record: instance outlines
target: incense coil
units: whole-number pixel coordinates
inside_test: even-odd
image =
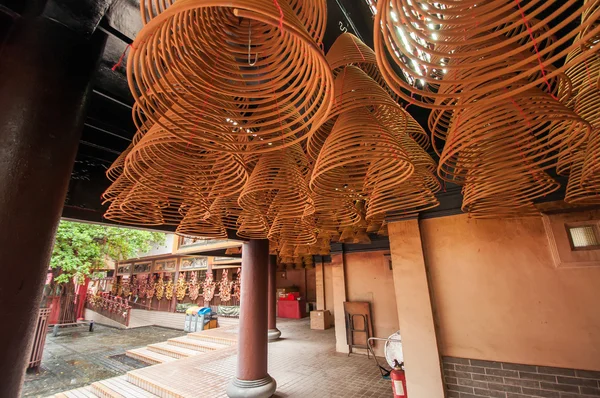
[[[288,0],[290,6],[295,12],[297,16],[310,33],[314,40],[318,43],[322,42],[325,31],[325,26],[327,18],[327,6],[325,0]],[[142,21],[145,25],[173,4],[175,0],[140,0],[140,8]]]
[[[355,66],[347,66],[335,77],[333,104],[329,117],[317,132],[309,137],[307,144],[307,151],[308,155],[312,160],[317,158],[325,141],[330,134],[332,128],[340,114],[351,110],[368,106],[386,106],[400,109],[399,105],[390,97],[388,93],[363,71]],[[406,125],[406,118],[402,120],[397,120],[396,123]],[[405,116],[400,112],[396,114],[400,117]]]
[[[561,101],[571,108],[573,108],[579,92],[584,88],[593,85],[597,86],[597,82],[600,77],[600,57],[597,53],[587,52],[583,53],[578,46],[569,53],[565,62],[566,67],[565,74],[569,77],[571,84],[571,88],[564,84],[559,87],[559,97]],[[573,95],[569,97],[569,88]]]
[[[110,202],[116,199],[120,196],[125,192],[129,192],[132,188],[135,183],[122,173],[114,181],[105,191],[102,195],[103,203]]]
[[[191,196],[202,195],[206,196],[215,195],[223,196],[234,195],[241,191],[248,178],[247,172],[239,156],[223,152],[208,151],[184,141],[155,125],[129,153],[125,160],[125,174],[132,180],[143,180],[146,187],[159,193],[166,193],[172,197],[184,200]],[[192,132],[181,132],[186,135]]]
[[[581,178],[581,185],[583,189],[594,192],[595,193],[600,192],[600,132],[596,128],[587,145]]]
[[[565,73],[571,79],[573,96],[566,99],[563,93],[565,87],[560,87],[559,94],[564,103],[592,125],[593,129],[589,139],[583,146],[574,149],[566,146],[562,149],[557,167],[557,172],[564,175],[569,174],[565,197],[565,203],[591,204],[599,203],[598,191],[600,190],[600,179],[591,177],[599,173],[593,164],[597,163],[593,160],[597,150],[594,146],[597,139],[600,120],[597,114],[598,105],[600,105],[599,90],[597,83],[600,73],[600,58],[595,54],[588,51],[583,53],[578,46],[570,52],[565,62],[567,68]],[[583,166],[587,155],[591,158],[587,169]],[[584,168],[587,175],[585,187],[583,181]]]
[[[239,0],[225,2],[217,1],[179,0],[150,20],[139,33],[132,47],[127,70],[130,87],[137,102],[149,118],[158,123],[165,118],[174,125],[194,114],[211,115],[238,113],[232,120],[239,126],[239,130],[228,134],[234,137],[233,147],[230,140],[223,140],[213,134],[197,134],[192,138],[213,149],[239,153],[247,151],[264,152],[276,150],[280,144],[291,145],[307,138],[327,116],[331,105],[333,78],[323,54],[289,5],[280,0],[283,29],[278,29],[280,18],[279,9],[270,0],[261,0],[250,2]],[[285,114],[288,109],[303,110],[302,115],[292,120],[283,120],[278,115]],[[176,121],[166,112],[176,104],[182,108]],[[281,136],[282,127],[289,130],[288,137],[294,140],[273,141]],[[251,103],[253,112],[240,112]],[[256,134],[256,138],[248,138],[246,131]],[[172,134],[179,135],[181,129],[171,129]],[[257,53],[256,61],[247,59]]]
[[[238,197],[234,196],[218,196],[211,205],[209,211],[218,215],[224,227],[230,229],[236,229],[238,225],[238,219],[242,213],[242,209],[238,204]]]
[[[351,199],[344,197],[336,197],[315,195],[315,211],[314,218],[316,227],[328,233],[332,232],[336,232],[342,228],[355,225],[360,222],[360,217]]]
[[[242,238],[251,239],[267,239],[271,224],[265,216],[259,213],[254,213],[244,210],[243,209],[238,219],[238,224],[237,235]]]
[[[370,113],[366,108],[358,108],[350,112],[346,112],[339,117],[331,133],[328,137],[315,163],[310,182],[311,191],[321,195],[357,197],[368,194],[372,186],[382,182],[391,187],[397,185],[409,178],[415,168],[402,148],[400,141],[375,118]]]
[[[574,0],[564,1],[551,11],[546,9],[556,2],[535,0],[526,3],[516,0],[491,1],[475,5],[470,1],[456,1],[451,4],[428,1],[410,4],[407,0],[393,0],[389,2],[378,2],[374,26],[374,42],[379,67],[389,86],[404,100],[416,102],[420,106],[435,109],[456,109],[473,103],[459,100],[472,92],[467,91],[442,94],[435,91],[441,81],[451,84],[461,84],[460,80],[447,78],[456,70],[460,70],[466,66],[460,64],[460,60],[473,54],[461,51],[461,45],[476,46],[480,60],[470,67],[481,69],[502,62],[503,58],[519,52],[527,55],[523,62],[533,66],[514,75],[514,81],[530,79],[532,75],[562,59],[576,44],[562,46],[566,42],[584,31],[583,42],[596,36],[600,30],[594,23],[599,17],[592,1],[582,4]],[[514,85],[511,92],[494,91],[494,95],[482,97],[480,105],[506,99],[510,96],[545,84],[560,72],[562,68],[557,69],[531,80],[526,85]],[[489,81],[500,75],[510,74],[522,65],[516,64],[479,77],[481,82]],[[578,27],[561,35],[560,39],[555,41],[550,37],[559,30],[583,15],[587,16]],[[392,55],[394,62],[407,76],[408,83],[398,76],[386,58],[386,50]],[[477,79],[469,77],[469,81],[477,83]],[[548,28],[549,21],[555,26]],[[499,38],[501,43],[492,43]],[[410,80],[415,82],[414,86],[410,84]]]
[[[369,199],[366,214],[366,219],[370,222],[378,217],[383,217],[387,214],[393,213],[395,217],[399,216],[408,217],[416,214],[422,211],[437,207],[440,204],[434,194],[440,190],[440,185],[438,179],[428,170],[422,169],[417,171],[406,181],[398,186],[390,188],[384,187],[375,187],[372,194]]]
[[[316,238],[314,225],[304,219],[296,218],[284,218],[276,217],[268,233],[268,239],[272,241],[281,241],[295,245],[310,245],[316,243]]]
[[[489,163],[485,157],[482,161],[483,166],[477,170],[471,172],[463,189],[463,199],[462,210],[477,218],[510,217],[533,215],[538,213],[532,205],[534,200],[545,196],[557,190],[561,185],[539,168],[531,165],[528,172],[506,175],[502,169],[498,170],[488,166]]]
[[[584,151],[579,151],[572,157],[572,164],[569,168],[569,177],[566,189],[565,202],[577,204],[600,204],[600,195],[596,185],[593,190],[585,189],[582,185],[582,176],[584,160]],[[597,135],[598,131],[594,130],[593,135]]]
[[[400,107],[378,106],[374,106],[371,113],[376,119],[396,136],[401,142],[403,147],[406,151],[415,167],[422,165],[433,170],[436,168],[437,164],[426,151],[430,144],[427,134],[424,130],[414,119],[410,114]]]
[[[186,211],[185,215],[176,229],[177,234],[185,236],[194,236],[208,238],[223,239],[227,239],[227,232],[220,218],[216,215],[211,214],[205,206],[198,205],[194,205]]]
[[[451,128],[438,165],[438,174],[442,179],[460,184],[466,182],[466,175],[476,179],[476,172],[482,165],[483,155],[487,161],[486,167],[504,170],[496,174],[497,178],[527,172],[534,166],[544,170],[555,165],[561,147],[568,146],[573,149],[578,147],[584,143],[591,129],[590,125],[563,105],[546,94],[538,90],[530,90],[529,92],[516,95],[507,103],[489,106],[473,107],[457,112],[454,116]]]
[[[307,184],[308,162],[301,147],[297,145],[279,151],[262,155],[251,174],[239,197],[238,202],[241,208],[253,212],[280,218],[299,218],[313,213],[314,209]]]
[[[116,222],[137,225],[177,225],[181,218],[177,210],[178,206],[173,204],[167,199],[147,190],[143,185],[137,183],[132,185],[130,189],[123,191],[119,196],[112,200],[110,205],[104,216],[106,218]]]
[[[380,72],[377,63],[375,52],[354,35],[347,32],[345,32],[338,36],[330,48],[327,53],[326,58],[335,76],[338,74],[341,69],[349,65],[353,65],[358,67],[362,70],[388,92],[393,99],[397,101],[398,97],[388,86]]]
[[[438,93],[452,95],[456,93],[461,93],[460,101],[445,99],[441,104],[448,105],[456,104],[456,107],[441,107],[432,110],[429,117],[428,124],[432,134],[432,140],[439,139],[446,140],[449,127],[455,113],[470,107],[491,107],[497,103],[504,104],[514,101],[511,92],[527,85],[529,80],[520,79],[518,73],[532,68],[531,64],[522,64],[525,57],[521,54],[503,57],[501,62],[495,63],[484,69],[472,66],[482,57],[477,55],[459,61],[466,66],[463,71],[454,71],[451,76],[454,80],[459,79],[462,83],[449,84],[441,80],[438,89]],[[572,93],[570,80],[564,73],[560,73],[555,76],[546,80],[547,85],[542,88],[557,100],[556,93],[562,90],[563,98],[568,99]],[[495,77],[480,81],[481,77],[489,76],[493,72],[501,72],[508,66],[521,65],[519,69],[509,74],[505,73]],[[530,80],[534,80],[543,75],[540,71],[534,72]],[[544,68],[549,71],[554,71],[555,67],[551,65]],[[434,146],[435,153],[441,156],[441,150]],[[525,92],[534,92],[539,89],[534,88]],[[502,99],[504,95],[508,95],[508,99]],[[477,49],[471,46],[470,50]]]

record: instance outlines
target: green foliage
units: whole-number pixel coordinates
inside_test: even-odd
[[[107,258],[118,261],[137,256],[141,253],[150,250],[151,246],[165,243],[165,233],[150,232],[131,229],[65,221],[61,221],[57,230],[50,266],[59,269],[63,272],[55,278],[56,283],[66,283],[74,277],[82,277],[89,276],[95,269],[102,268]]]

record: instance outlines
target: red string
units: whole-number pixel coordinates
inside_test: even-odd
[[[132,47],[131,43],[130,45],[129,43],[125,48],[117,63],[111,68],[113,70],[111,71],[116,71],[118,67],[120,67],[122,64],[124,60],[126,53],[130,47]]]
[[[284,14],[282,9],[278,2],[278,0],[274,0],[274,3],[275,5],[278,9],[280,16],[279,23],[279,27],[283,34],[283,26]]]
[[[528,117],[526,115],[523,110],[514,99],[510,96],[509,97],[510,101],[512,102],[514,106],[518,109],[521,115],[525,121],[528,127],[531,127],[531,124]]]
[[[528,162],[523,153],[522,148],[523,147],[519,146],[519,152],[523,160],[527,165],[529,169],[529,173],[536,181],[537,182],[543,183],[543,182],[540,178],[534,171],[532,165]],[[523,110],[513,98],[509,96],[509,98],[515,107],[517,108],[524,119],[527,125],[527,126],[531,128],[531,124],[529,119],[526,115]],[[513,135],[516,140],[516,137],[513,133]]]
[[[365,61],[365,58],[362,52],[356,42],[353,36],[351,36],[353,42],[356,48],[360,54],[362,58],[363,61]]]
[[[558,100],[558,98],[552,93],[552,89],[550,84],[547,78],[542,59],[538,49],[537,41],[534,36],[531,28],[526,18],[525,14],[520,5],[520,0],[515,0],[515,1],[520,12],[524,23],[529,33],[529,35],[533,43],[543,77],[546,84],[548,88],[549,92],[553,99]]]
[[[592,78],[588,67],[587,60],[588,59],[584,59],[584,63],[588,77],[591,83]]]

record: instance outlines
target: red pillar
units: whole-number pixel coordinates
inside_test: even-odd
[[[99,33],[87,39],[58,23],[44,18],[25,15],[16,21],[0,53],[0,256],[10,269],[0,277],[0,317],[7,326],[0,329],[0,397],[19,397],[25,369],[30,351],[55,233],[62,211],[82,129],[87,105],[92,92],[92,77],[104,48],[105,34]]]
[[[267,292],[268,278],[269,240],[251,240],[243,245],[242,258],[242,269],[239,335],[238,340],[238,354],[237,377],[232,380],[227,389],[227,395],[231,398],[264,398],[272,396],[276,389],[276,382],[268,373],[267,365],[268,359],[268,342],[267,338],[268,322],[268,296]]]
[[[276,310],[277,304],[276,283],[277,261],[277,255],[270,255],[268,265],[268,338],[269,342],[277,340],[281,335],[281,331],[276,326]]]
[[[84,310],[85,302],[87,298],[87,294],[89,285],[91,279],[89,277],[85,277],[83,285],[77,285],[77,310],[76,315],[77,313],[76,319],[84,319]]]

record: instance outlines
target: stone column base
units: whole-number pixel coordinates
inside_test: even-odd
[[[280,338],[281,335],[281,331],[279,329],[275,328],[276,329],[269,329],[268,332],[268,340],[269,342],[274,341]]]
[[[227,388],[227,396],[230,398],[270,398],[275,392],[277,387],[277,383],[271,376],[267,375],[264,379],[248,381],[246,380],[241,380],[234,378],[229,384]]]

